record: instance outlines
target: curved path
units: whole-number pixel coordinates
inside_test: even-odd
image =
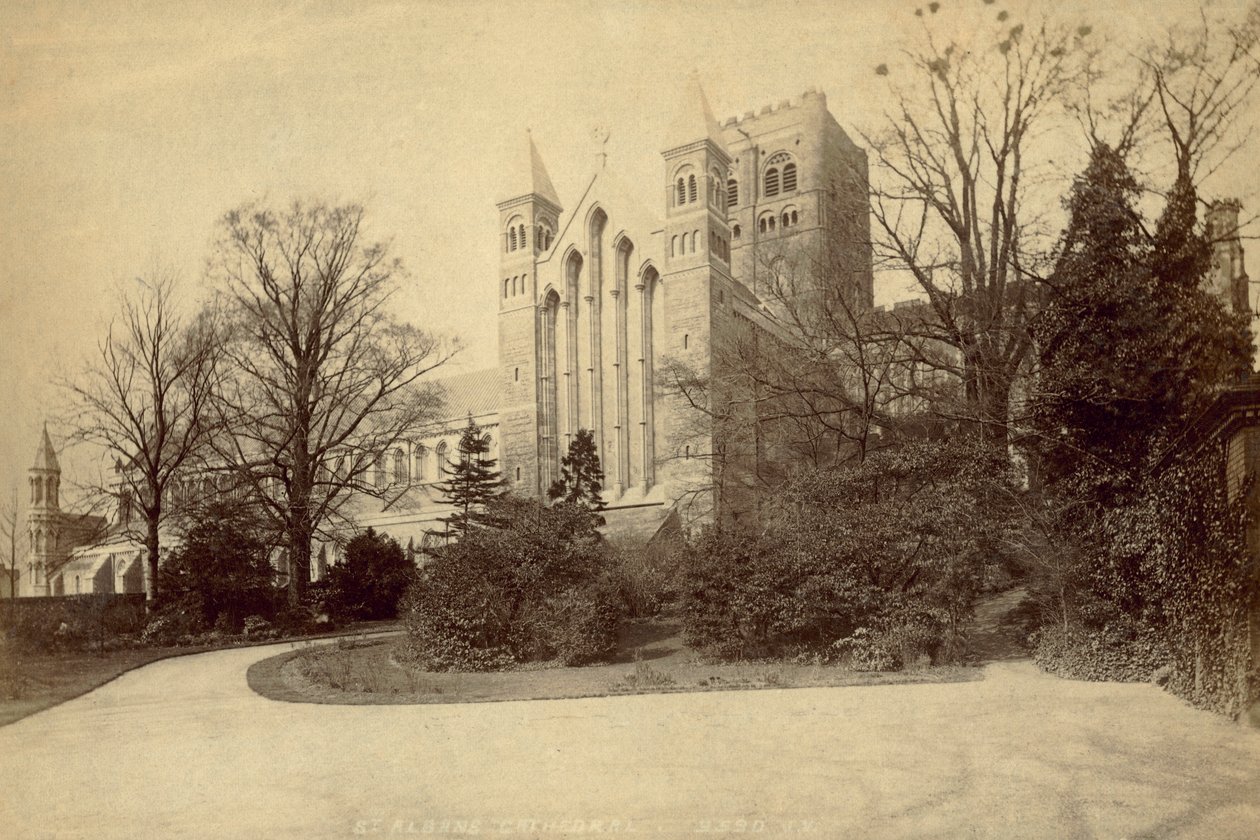
[[[973,837],[1018,838],[1260,837],[1260,733],[1186,706],[1151,686],[1079,683],[1046,677],[1025,661],[990,665],[983,681],[946,684],[775,690],[436,706],[340,706],[280,703],[257,696],[246,685],[247,665],[291,647],[281,645],[195,655],[153,663],[66,704],[0,729],[0,838],[284,838],[442,836],[570,837],[621,834],[667,838],[744,832],[777,837]]]

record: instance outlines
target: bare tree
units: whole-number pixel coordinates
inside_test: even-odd
[[[1075,29],[1043,23],[1034,28],[1010,21],[1003,10],[964,40],[939,38],[930,22],[925,24],[921,48],[907,52],[905,61],[893,71],[883,64],[876,71],[889,77],[892,103],[883,131],[865,136],[882,176],[872,195],[877,257],[891,269],[908,275],[925,295],[931,315],[919,324],[913,337],[954,349],[969,421],[978,425],[983,438],[997,445],[1006,445],[1013,387],[1032,349],[1027,323],[1034,308],[1037,278],[1054,243],[1040,213],[1054,206],[1059,189],[1049,189],[1041,202],[1029,195],[1033,187],[1060,177],[1036,142],[1057,118],[1065,117],[1064,100],[1085,71],[1087,26]]]
[[[0,537],[7,543],[8,587],[9,597],[17,597],[19,557],[18,552],[19,522],[19,511],[17,489],[14,486],[9,497],[0,504]]]
[[[181,313],[175,275],[157,269],[147,278],[137,278],[135,292],[122,300],[122,315],[111,324],[92,364],[79,375],[64,378],[60,385],[71,395],[73,438],[99,446],[117,463],[116,486],[95,488],[97,492],[116,496],[123,508],[134,505],[139,514],[147,557],[147,595],[150,603],[157,598],[161,532],[170,490],[180,474],[200,457],[213,430],[211,400],[219,373],[222,337],[215,312],[206,308],[189,317]]]
[[[231,432],[218,442],[220,455],[262,505],[288,553],[290,601],[297,604],[309,584],[312,543],[320,528],[337,517],[354,493],[384,494],[383,482],[370,480],[369,472],[383,470],[382,453],[437,414],[439,394],[419,380],[451,357],[454,349],[430,334],[396,320],[387,307],[403,268],[383,244],[364,241],[362,206],[295,203],[280,211],[251,204],[230,212],[223,219],[211,267],[234,301],[236,336],[228,351],[234,376],[222,393],[219,412]]]

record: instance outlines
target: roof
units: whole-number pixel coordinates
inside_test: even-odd
[[[666,151],[708,139],[720,149],[725,150],[720,129],[701,86],[698,77],[693,74],[686,83],[677,110],[664,139],[663,150]]]
[[[482,415],[497,412],[499,404],[499,368],[488,368],[443,378],[433,383],[443,390],[445,418],[451,418]]]
[[[32,468],[36,470],[55,471],[60,471],[60,467],[45,424],[43,428],[41,442],[36,454]]]
[[[508,167],[509,180],[503,187],[504,200],[508,200],[528,195],[537,195],[552,204],[557,208],[561,207],[560,200],[531,135],[527,132],[526,143],[518,146],[514,149],[513,164]]]

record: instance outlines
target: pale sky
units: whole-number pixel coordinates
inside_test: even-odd
[[[765,2],[343,2],[4,2],[0,9],[0,312],[0,492],[24,480],[43,418],[55,416],[59,395],[47,382],[57,371],[81,367],[117,308],[116,289],[157,261],[178,267],[192,297],[198,293],[216,218],[246,200],[312,197],[366,202],[376,236],[389,239],[411,273],[397,299],[397,314],[415,324],[457,333],[469,347],[460,363],[463,370],[495,363],[498,211],[504,164],[530,127],[563,202],[571,207],[596,164],[595,127],[610,130],[609,163],[650,202],[661,193],[660,141],[686,74],[697,70],[718,121],[819,88],[845,130],[875,127],[887,94],[873,67],[891,59],[906,28],[915,25],[915,2]],[[1184,3],[1113,0],[1102,15],[1082,0],[1052,4],[1122,41],[1197,8]],[[1260,177],[1248,160],[1221,176],[1224,188],[1260,210]],[[995,14],[1004,4],[948,0],[975,13]],[[877,303],[905,296],[876,282]],[[67,455],[67,472],[89,468]],[[68,430],[49,426],[55,442]]]

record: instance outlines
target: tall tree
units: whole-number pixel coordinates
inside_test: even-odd
[[[489,440],[470,416],[457,447],[457,459],[442,467],[447,480],[437,485],[444,498],[453,508],[452,513],[440,520],[446,525],[448,537],[453,529],[462,538],[473,526],[491,523],[491,517],[487,510],[488,505],[503,494],[501,475],[496,469],[497,459],[488,458]]]
[[[1245,320],[1207,290],[1205,280],[1210,267],[1210,245],[1196,220],[1194,190],[1187,171],[1180,172],[1153,234],[1148,234],[1136,210],[1139,188],[1119,154],[1104,144],[1093,151],[1090,165],[1077,180],[1068,203],[1070,218],[1044,310],[1036,321],[1040,364],[1031,402],[1047,482],[1068,484],[1081,499],[1106,505],[1117,503],[1116,494],[1133,490],[1144,472],[1182,428],[1236,371],[1248,369],[1250,341]]]
[[[5,543],[7,574],[8,579],[7,584],[8,597],[17,597],[17,593],[19,574],[18,570],[19,514],[17,490],[14,486],[9,497],[0,504],[0,537]]]
[[[223,217],[211,266],[234,302],[238,331],[229,353],[235,375],[223,394],[219,409],[233,432],[219,442],[220,453],[261,503],[288,552],[290,602],[300,602],[309,583],[312,542],[318,530],[333,519],[354,492],[381,495],[386,483],[367,480],[384,452],[439,412],[440,396],[421,379],[449,359],[454,349],[433,335],[398,321],[388,307],[404,269],[385,244],[368,241],[363,230],[365,209],[354,204],[340,206],[296,202],[280,210],[248,204]]]
[[[607,507],[602,497],[602,485],[604,477],[592,430],[579,429],[561,463],[561,477],[549,488],[548,495],[552,501],[560,500],[568,503],[582,505],[597,514]]]
[[[61,384],[71,397],[73,436],[103,448],[119,466],[115,486],[99,489],[125,499],[140,512],[147,557],[147,596],[151,602],[159,596],[160,532],[171,488],[181,472],[197,463],[217,428],[211,402],[222,373],[223,333],[217,313],[206,308],[189,317],[183,314],[176,287],[176,278],[168,272],[156,271],[146,278],[138,278],[134,293],[123,298],[121,316],[112,323],[93,363],[80,375],[64,379]]]
[[[1082,78],[1089,29],[1011,21],[1007,11],[986,6],[954,12],[986,16],[950,29],[963,35],[944,37],[933,23],[925,22],[920,47],[911,49],[902,64],[875,68],[890,81],[891,103],[884,131],[866,136],[877,163],[878,180],[871,193],[877,258],[889,269],[909,277],[925,296],[931,314],[913,332],[912,339],[937,342],[953,349],[958,360],[950,365],[962,383],[965,414],[986,441],[1004,447],[1011,422],[1013,390],[1033,347],[1027,324],[1036,307],[1036,279],[1054,243],[1041,227],[1040,200],[1030,192],[1035,184],[1054,189],[1056,171],[1038,141],[1063,115],[1066,92]],[[927,22],[940,7],[931,3]]]

